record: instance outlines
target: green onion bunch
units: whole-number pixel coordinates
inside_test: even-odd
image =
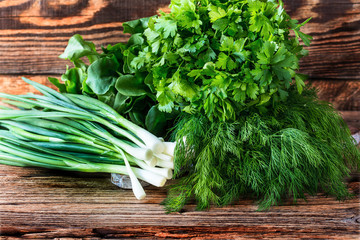
[[[33,81],[23,78],[24,82],[31,84],[44,95],[29,94],[20,96],[0,93],[0,98],[4,98],[3,102],[18,109],[3,107],[0,111],[0,163],[17,166],[32,166],[63,170],[89,172],[103,172],[124,174],[130,177],[134,194],[137,199],[143,199],[146,195],[138,179],[142,180],[158,187],[164,186],[166,180],[172,178],[174,143],[163,141],[149,132],[127,120],[110,107],[98,100],[83,95],[71,94],[63,94]]]

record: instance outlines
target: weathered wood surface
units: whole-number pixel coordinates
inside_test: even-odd
[[[58,172],[40,169],[24,169],[0,165],[0,239],[8,240],[23,239],[123,239],[137,237],[143,239],[291,239],[360,239],[360,202],[359,197],[360,185],[359,174],[349,179],[349,187],[356,192],[356,198],[340,203],[332,198],[327,198],[321,194],[316,197],[309,197],[308,202],[299,201],[297,206],[288,202],[267,212],[256,212],[256,206],[250,198],[239,201],[234,205],[224,208],[214,208],[204,212],[196,212],[193,204],[187,206],[184,213],[166,215],[160,203],[166,195],[166,189],[147,188],[147,199],[138,202],[133,196],[132,192],[119,189],[110,183],[108,175]],[[0,91],[15,94],[34,92],[34,89],[24,84],[19,78],[23,75],[50,86],[46,80],[47,76],[58,76],[64,72],[67,62],[56,58],[64,49],[69,38],[76,33],[83,35],[85,39],[95,42],[97,47],[124,41],[129,37],[122,33],[122,23],[129,20],[154,15],[160,7],[166,11],[169,0],[1,0],[0,5]],[[309,74],[314,85],[320,89],[319,94],[322,99],[330,101],[340,110],[353,133],[360,132],[360,0],[286,0],[286,8],[291,16],[301,21],[313,16],[311,22],[302,30],[315,37],[308,56],[302,62],[302,72]]]
[[[64,71],[66,62],[57,58],[66,45],[69,37],[76,33],[82,34],[85,39],[95,42],[97,46],[126,41],[127,35],[122,34],[122,22],[142,17],[154,15],[159,8],[165,9],[171,0],[67,0],[63,1],[57,0],[2,0],[0,4],[0,74],[33,74],[37,75],[60,74]],[[312,80],[360,80],[360,2],[356,0],[288,0],[284,1],[287,9],[291,16],[301,21],[312,16],[312,19],[303,30],[314,37],[313,45],[309,48],[311,54],[302,61],[302,71],[310,75]]]
[[[283,206],[275,207],[266,212],[257,212],[255,203],[250,199],[244,199],[237,202],[232,206],[221,208],[213,208],[208,211],[194,211],[195,207],[192,203],[180,214],[165,214],[163,208],[159,203],[164,199],[166,193],[166,189],[146,188],[147,196],[145,200],[137,201],[131,191],[119,189],[110,183],[108,174],[91,174],[62,172],[40,169],[27,169],[0,165],[0,218],[2,239],[69,239],[114,239],[136,237],[143,239],[181,238],[202,239],[315,239],[359,239],[360,233],[360,222],[359,175],[353,175],[349,180],[349,186],[358,196],[342,203],[332,198],[327,198],[321,194],[316,197],[309,197],[307,202],[300,200],[297,205],[287,202]]]

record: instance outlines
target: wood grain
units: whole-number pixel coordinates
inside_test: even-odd
[[[356,81],[344,81],[324,80],[318,81],[312,81],[312,85],[319,90],[318,94],[320,99],[333,103],[334,107],[339,110],[344,111],[360,111],[360,81],[354,80]]]
[[[331,1],[325,0],[302,0],[300,1],[284,1],[288,7],[291,16],[296,19],[304,20],[312,16],[312,20],[302,29],[307,33],[313,36],[314,40],[312,44],[309,48],[310,52],[309,56],[303,59],[301,63],[302,68],[305,73],[309,74],[312,80],[324,80],[331,79],[335,80],[360,79],[360,2],[357,0],[335,0]]]
[[[0,165],[0,240],[35,239],[128,239],[132,238],[149,239],[340,239],[360,239],[360,175],[355,173],[348,180],[348,186],[356,193],[356,198],[343,202],[339,202],[332,198],[327,198],[321,194],[315,197],[309,197],[307,202],[299,201],[297,205],[287,201],[283,206],[274,207],[266,212],[256,212],[256,205],[252,199],[243,199],[228,207],[222,208],[212,208],[208,211],[201,212],[195,211],[195,205],[191,202],[182,214],[165,214],[160,203],[166,195],[166,189],[146,188],[147,198],[141,201],[135,199],[131,191],[119,189],[110,183],[108,174],[92,174],[11,167]],[[122,23],[129,20],[154,15],[160,9],[166,11],[169,0],[3,0],[0,3],[0,91],[15,94],[23,94],[29,92],[36,92],[34,88],[24,84],[19,77],[24,75],[38,82],[51,86],[47,81],[47,76],[59,77],[65,70],[67,62],[57,58],[63,51],[69,38],[76,33],[83,35],[86,40],[93,41],[98,46],[127,41],[128,35],[122,33]],[[302,72],[309,74],[314,85],[318,88],[321,99],[332,102],[341,113],[353,133],[360,131],[360,0],[286,0],[286,8],[292,17],[302,21],[312,16],[311,21],[302,31],[315,37],[308,54],[301,62]]]
[[[137,201],[131,191],[119,189],[111,184],[107,174],[91,174],[63,172],[40,169],[30,169],[4,166],[0,166],[0,183],[2,187],[0,195],[0,218],[2,239],[20,239],[51,238],[56,237],[69,238],[114,239],[136,237],[143,239],[166,238],[221,239],[257,238],[270,239],[320,238],[325,239],[355,239],[360,235],[359,225],[360,221],[359,208],[360,199],[358,197],[344,202],[339,202],[332,198],[327,198],[320,194],[315,197],[309,197],[308,202],[300,201],[295,205],[287,201],[284,206],[274,207],[266,212],[257,212],[255,202],[250,199],[243,199],[228,207],[220,208],[212,208],[208,211],[194,211],[195,205],[189,204],[183,213],[165,214],[162,206],[158,204],[165,198],[166,190],[152,187],[146,188],[147,196],[145,200]],[[359,186],[359,175],[354,175],[349,180],[349,186],[356,190]]]
[[[158,8],[168,5],[169,1],[159,0],[141,0],[131,1],[127,0],[123,1],[107,0],[74,0],[68,1],[49,0],[47,1],[33,0],[27,1],[4,1],[12,3],[0,5],[0,74],[59,74],[63,72],[66,62],[57,58],[65,48],[68,40],[73,34],[78,33],[83,35],[85,39],[95,42],[98,47],[102,45],[113,44],[119,42],[127,41],[128,35],[122,33],[122,22],[142,17],[150,16],[156,14]]]
[[[159,8],[165,9],[170,0],[125,0],[121,1],[111,0],[69,0],[65,1],[53,0],[44,1],[36,0],[19,0],[15,1],[2,1],[0,7],[0,74],[61,74],[64,70],[66,62],[57,58],[65,48],[68,38],[75,33],[81,33],[85,39],[95,42],[97,46],[126,41],[127,35],[122,34],[122,22],[142,17],[154,15]],[[302,71],[310,75],[311,79],[319,80],[360,80],[360,4],[358,0],[290,0],[285,2],[286,8],[293,17],[301,21],[312,16],[312,19],[303,30],[314,37],[309,56],[302,61]]]

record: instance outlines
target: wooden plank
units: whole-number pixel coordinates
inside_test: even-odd
[[[73,34],[77,33],[81,34],[88,40],[94,41],[97,46],[117,43],[127,41],[128,35],[122,33],[122,22],[143,17],[151,16],[156,14],[159,7],[165,6],[169,4],[169,0],[140,0],[132,1],[128,0],[124,1],[87,0],[49,1],[31,0],[25,1],[20,0],[16,1],[5,1],[0,6],[0,66],[0,73],[5,74],[19,73],[30,74],[58,74],[62,73],[67,62],[56,58],[65,48],[68,40]]]
[[[26,77],[32,80],[40,83],[49,87],[56,89],[47,79],[49,78],[47,77],[61,77],[58,75],[53,75],[45,76],[37,75],[39,76],[27,75],[19,75],[15,76],[11,75],[0,75],[0,92],[2,92],[10,94],[14,94],[18,95],[30,93],[39,93],[37,90],[30,85],[25,83],[21,78],[22,77]]]
[[[302,60],[301,65],[303,72],[308,74],[314,80],[324,80],[331,79],[335,80],[360,79],[360,40],[360,2],[357,0],[336,0],[332,1],[322,0],[302,0],[298,1],[294,0],[292,1],[284,1],[289,10],[291,16],[296,19],[304,20],[312,16],[312,20],[303,28],[304,32],[313,36],[314,40],[309,48],[309,56]]]
[[[360,111],[342,111],[341,114],[346,123],[347,123],[352,134],[356,134],[356,133],[360,134]]]
[[[95,42],[97,46],[126,41],[127,35],[122,34],[122,22],[142,17],[154,15],[159,8],[165,10],[170,0],[126,0],[122,1],[110,0],[69,0],[65,1],[53,0],[49,1],[31,0],[18,0],[14,1],[2,1],[0,7],[0,74],[63,74],[66,62],[57,58],[65,48],[68,38],[75,33],[80,33],[88,40]],[[309,74],[311,79],[356,80],[360,79],[360,4],[358,0],[288,0],[285,7],[293,17],[302,21],[312,16],[312,21],[303,29],[304,32],[314,36],[313,45],[309,47],[310,53],[301,63],[303,72]]]
[[[333,103],[335,108],[342,111],[360,111],[360,81],[343,81],[325,80],[320,81],[312,81],[311,84],[319,90],[318,94],[320,99]]]
[[[315,197],[309,197],[307,202],[300,200],[296,206],[287,201],[284,206],[274,207],[266,212],[257,212],[255,202],[250,199],[243,199],[230,206],[222,208],[212,208],[207,211],[194,211],[194,204],[188,205],[183,213],[165,214],[163,208],[160,204],[166,194],[166,190],[152,187],[146,188],[147,195],[146,199],[139,201],[134,198],[131,191],[119,189],[110,183],[108,174],[94,174],[62,172],[35,168],[31,169],[6,166],[0,165],[0,184],[2,188],[0,194],[0,227],[2,239],[31,239],[60,237],[65,238],[83,238],[99,239],[108,238],[112,239],[136,237],[143,239],[164,238],[225,239],[253,238],[278,239],[318,238],[327,239],[355,239],[360,235],[359,225],[360,221],[359,210],[359,197],[343,202],[339,202],[332,198],[327,198],[321,194]],[[349,179],[349,186],[355,190],[360,186],[358,174]]]

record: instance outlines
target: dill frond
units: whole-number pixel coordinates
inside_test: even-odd
[[[251,195],[258,199],[259,210],[267,210],[272,206],[281,204],[284,199],[291,196],[295,202],[299,199],[305,199],[306,194],[314,195],[318,192],[322,191],[339,199],[345,199],[351,197],[343,181],[346,176],[353,170],[358,169],[360,165],[360,152],[356,147],[346,124],[336,110],[329,103],[318,100],[315,89],[308,87],[301,96],[293,88],[287,102],[268,107],[268,111],[264,115],[255,108],[239,113],[236,122],[223,122],[209,121],[206,116],[185,114],[181,116],[174,132],[174,137],[178,144],[175,155],[175,176],[180,178],[180,182],[171,188],[168,196],[164,203],[168,212],[181,210],[190,198],[195,198],[198,210],[207,209],[212,204],[219,206],[227,205],[232,203],[241,197]]]

